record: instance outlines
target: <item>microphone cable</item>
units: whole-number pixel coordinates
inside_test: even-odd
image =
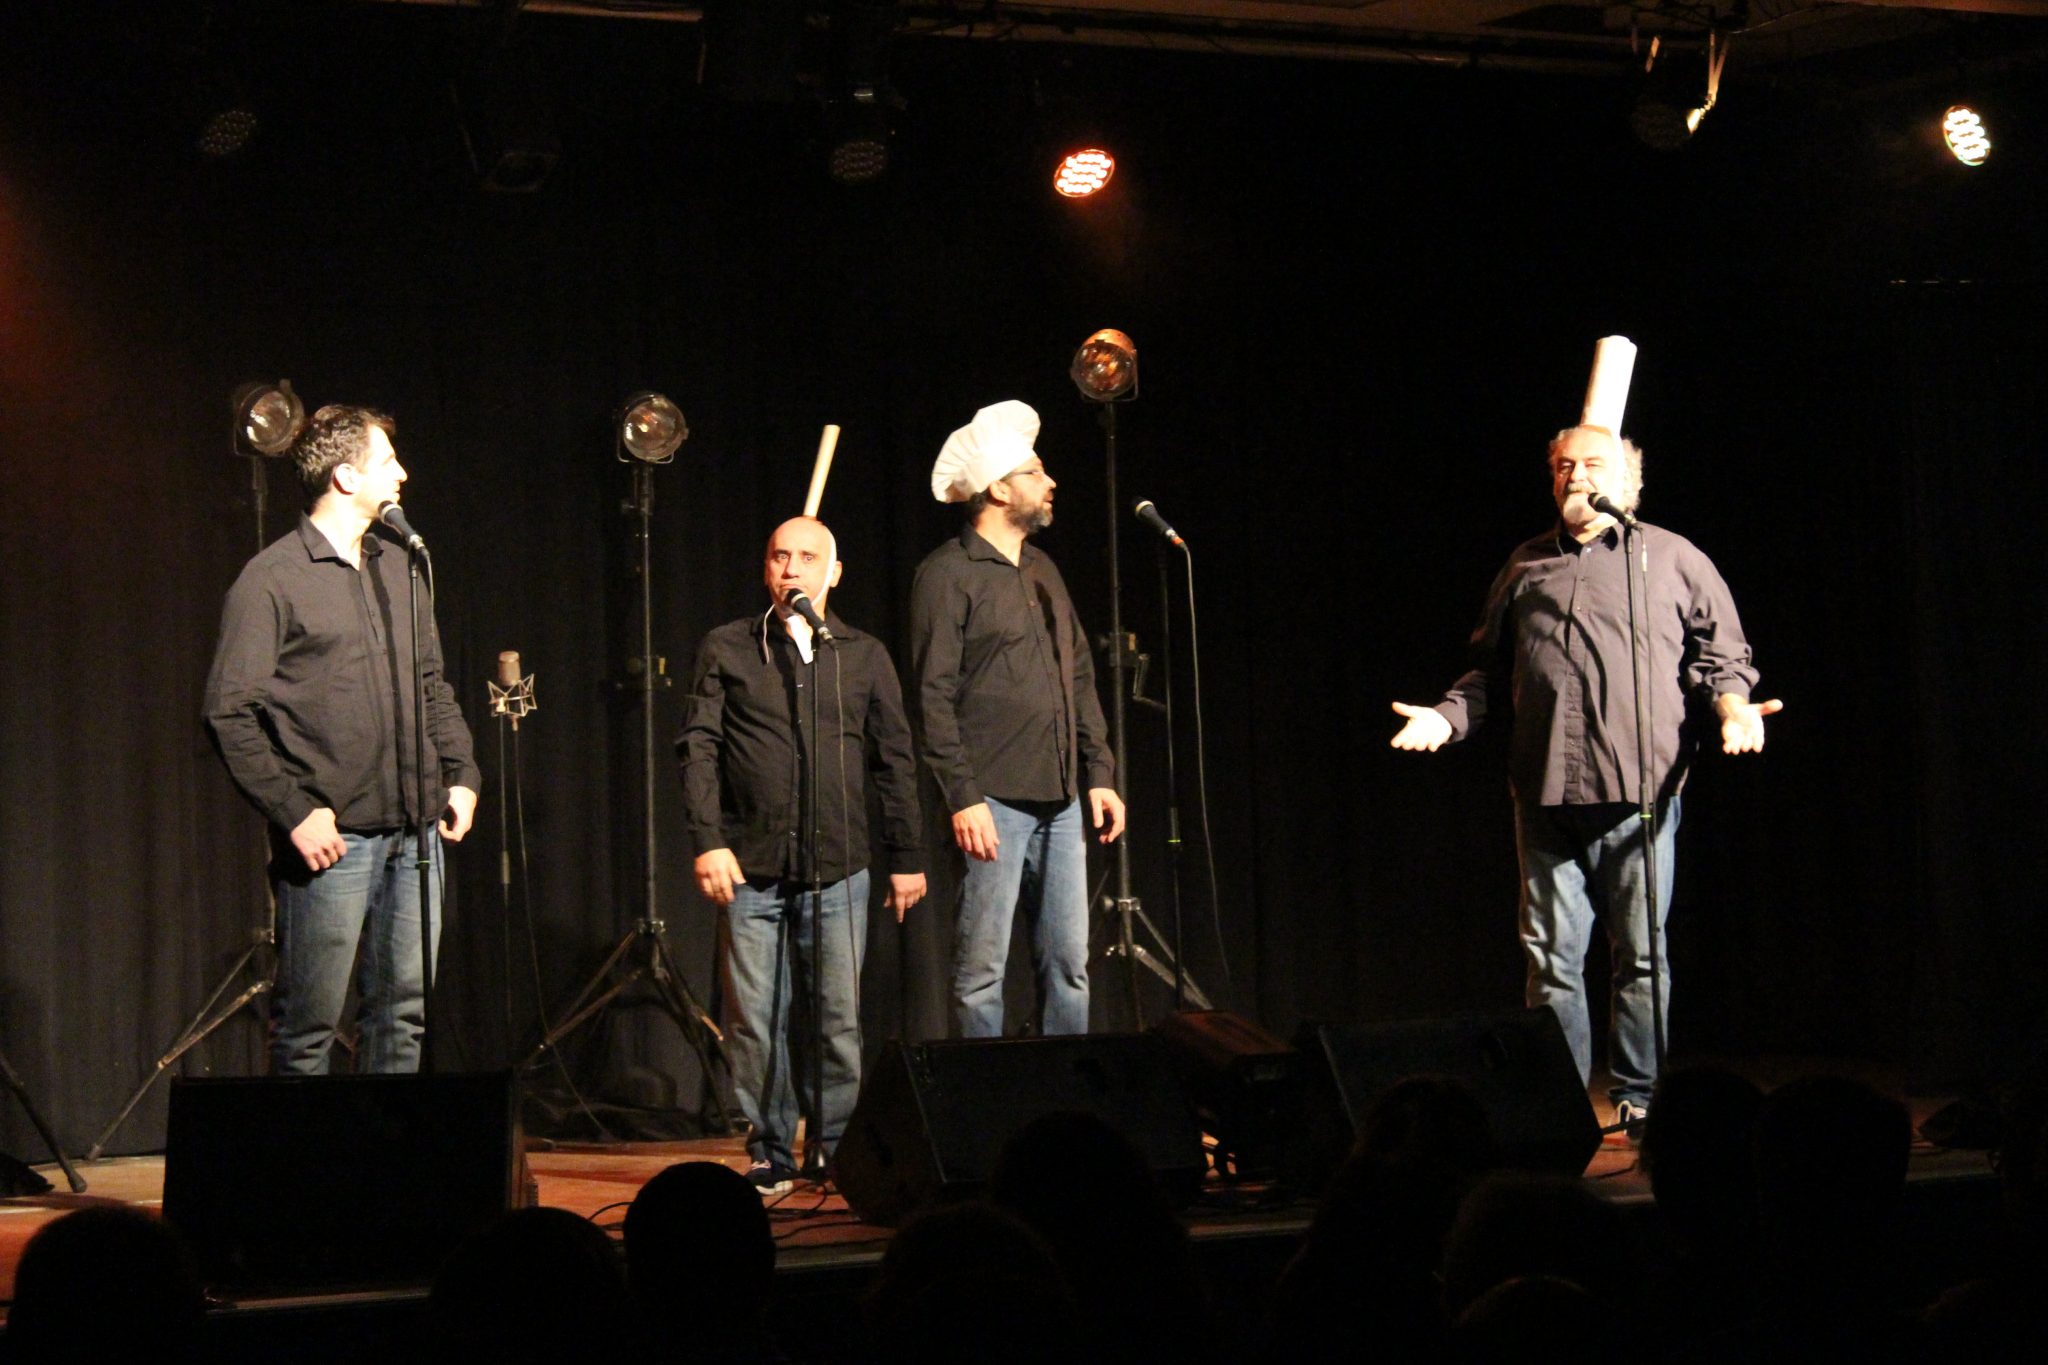
[[[1201,673],[1194,573],[1191,550],[1184,541],[1179,543],[1187,571],[1187,591],[1197,776],[1197,800],[1209,893],[1212,925],[1224,987],[1223,997],[1226,1001],[1234,996],[1231,971],[1221,925],[1220,896],[1215,867],[1208,786],[1206,776],[1206,734],[1201,701]]]

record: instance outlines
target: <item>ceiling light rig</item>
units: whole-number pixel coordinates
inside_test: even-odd
[[[1061,196],[1072,199],[1090,198],[1105,188],[1114,176],[1117,162],[1111,152],[1099,147],[1087,147],[1070,152],[1063,157],[1054,173],[1053,187]]]
[[[1704,92],[1695,100],[1698,66],[1688,71],[1676,65],[1677,57],[1667,57],[1660,68],[1661,37],[1652,37],[1643,65],[1643,84],[1631,113],[1631,128],[1640,142],[1657,151],[1676,151],[1686,146],[1709,112],[1717,106],[1720,79],[1731,45],[1731,37],[1718,29],[1707,33]]]
[[[1981,166],[1987,159],[1992,145],[1980,114],[1968,105],[1956,104],[1946,109],[1942,123],[1943,136],[1948,149],[1958,162],[1969,167]]]

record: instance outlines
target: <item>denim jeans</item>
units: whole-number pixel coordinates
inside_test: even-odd
[[[324,871],[313,873],[288,841],[278,840],[272,859],[277,908],[278,966],[271,1021],[271,1052],[274,1069],[280,1073],[326,1074],[352,971],[356,967],[359,1004],[355,1070],[361,1073],[416,1072],[419,1068],[425,1009],[415,838],[410,830],[365,834],[341,831],[345,855]],[[437,828],[429,832],[431,916],[436,953],[441,924],[442,850]]]
[[[1521,937],[1527,964],[1526,1000],[1531,1007],[1547,1004],[1557,1013],[1583,1080],[1591,1079],[1590,1025],[1583,969],[1596,916],[1604,926],[1611,949],[1610,1036],[1611,1099],[1647,1105],[1657,1075],[1644,872],[1637,806],[1625,803],[1532,807],[1516,802],[1516,826],[1521,875]],[[1656,843],[1660,940],[1671,902],[1680,799],[1673,795],[1658,809]],[[1671,975],[1668,952],[1662,953],[1662,1007],[1668,1020]]]
[[[998,858],[990,863],[968,858],[957,911],[952,985],[954,1024],[960,1037],[997,1037],[1003,1034],[1003,991],[1014,917],[1020,906],[1027,918],[1044,1035],[1085,1034],[1089,1025],[1088,920],[1084,826],[1080,801],[1007,803],[988,799],[999,839]]]
[[[859,1012],[859,977],[865,954],[870,876],[865,870],[822,888],[815,959],[809,883],[768,878],[752,879],[735,887],[735,899],[723,913],[729,1054],[739,1106],[752,1131],[748,1145],[751,1159],[796,1169],[792,1147],[799,1110],[804,1115],[812,1148],[829,1159],[846,1127],[859,1092],[862,1052]],[[810,1064],[821,1032],[814,1022],[812,981],[822,986],[822,1118],[814,1112],[813,1086],[820,1083]]]

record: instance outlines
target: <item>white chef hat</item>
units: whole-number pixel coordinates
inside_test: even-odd
[[[997,480],[1020,468],[1032,458],[1041,420],[1034,409],[1020,400],[1006,400],[978,409],[970,423],[954,431],[944,443],[932,470],[932,494],[939,502],[965,502]]]

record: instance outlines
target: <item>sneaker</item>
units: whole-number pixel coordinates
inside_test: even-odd
[[[1647,1104],[1629,1100],[1618,1103],[1615,1110],[1615,1126],[1620,1128],[1631,1145],[1639,1145],[1649,1110]]]
[[[760,1161],[752,1164],[746,1172],[746,1177],[764,1198],[791,1193],[794,1187],[796,1173],[791,1168]]]

